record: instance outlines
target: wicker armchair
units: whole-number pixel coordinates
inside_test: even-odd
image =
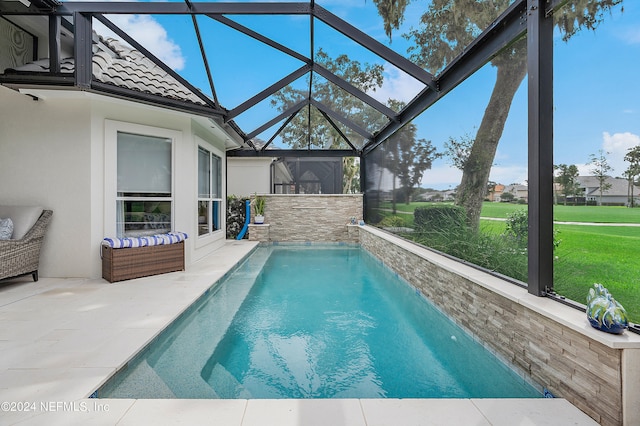
[[[42,214],[30,230],[19,240],[0,240],[0,280],[8,278],[31,274],[34,281],[38,281],[38,271],[40,252],[46,229],[51,219],[53,212],[50,210],[43,210]]]

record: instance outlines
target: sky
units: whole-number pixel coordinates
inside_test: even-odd
[[[575,164],[583,175],[591,175],[590,155],[602,150],[612,168],[611,176],[621,176],[628,164],[622,160],[628,149],[640,144],[640,84],[637,77],[640,72],[640,1],[623,0],[624,12],[618,6],[595,31],[583,30],[566,42],[556,33],[554,44],[554,164]],[[302,65],[299,61],[234,31],[206,17],[199,17],[198,21],[218,97],[223,106],[231,109]],[[122,16],[111,15],[110,19],[198,88],[211,95],[191,19],[187,16]],[[473,136],[480,123],[495,81],[495,69],[488,64],[416,119],[418,137],[430,140],[440,151],[450,137]],[[526,78],[515,96],[496,156],[490,179],[502,184],[525,183],[527,178],[527,141]],[[408,6],[403,25],[393,33],[391,42],[384,32],[383,23],[372,0],[318,0],[317,3],[405,57],[410,43],[401,36],[415,26],[428,4],[428,0],[415,0]],[[407,102],[422,89],[423,85],[320,22],[314,21],[314,48],[322,47],[331,57],[346,53],[352,59],[385,66],[384,86],[370,95],[383,102],[391,97]],[[311,44],[308,34],[310,22],[307,16],[279,16],[257,17],[237,16],[232,19],[308,56]],[[453,188],[459,184],[461,173],[444,158],[434,162],[432,169],[425,173],[421,186],[439,189]],[[277,115],[264,101],[259,107],[234,119],[246,133]],[[259,135],[268,140],[279,125]],[[306,85],[302,79],[297,85]]]

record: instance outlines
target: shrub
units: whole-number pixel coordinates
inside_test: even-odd
[[[481,232],[475,232],[467,226],[444,228],[427,232],[417,232],[410,237],[418,243],[490,270],[506,275],[524,282],[527,282],[527,267],[528,260],[526,251],[516,245],[514,241],[495,234]]]
[[[392,216],[387,216],[382,219],[378,224],[379,227],[402,227],[406,226],[405,220],[401,217],[400,216],[390,215]]]
[[[244,224],[246,217],[246,212],[245,201],[250,198],[244,197],[237,197],[233,195],[227,196],[226,239],[235,239],[240,232]]]
[[[528,241],[528,214],[527,210],[522,209],[511,212],[507,216],[505,236],[514,240],[519,247],[527,247]]]
[[[420,232],[426,232],[437,231],[441,229],[451,228],[466,227],[466,216],[465,209],[459,206],[451,205],[428,205],[430,206],[419,207],[414,210],[414,224],[416,229]]]
[[[526,249],[529,241],[529,215],[526,210],[517,210],[507,215],[507,228],[504,234],[506,237],[515,241],[518,246]],[[562,240],[558,238],[559,231],[554,228],[553,231],[553,250],[557,249]]]

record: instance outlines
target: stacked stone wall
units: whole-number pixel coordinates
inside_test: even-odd
[[[351,219],[360,220],[363,216],[363,198],[361,194],[305,195],[282,195],[272,194],[265,196],[265,224],[268,224],[268,237],[264,236],[264,228],[256,229],[257,225],[249,227],[249,238],[253,240],[275,242],[357,242],[357,233],[349,233],[348,229]]]
[[[623,425],[622,400],[622,381],[621,372],[622,350],[609,347],[524,306],[519,303],[486,288],[468,278],[438,265],[363,228],[360,232],[360,242],[362,246],[412,285],[418,289],[443,312],[473,335],[494,353],[514,366],[525,378],[549,390],[556,396],[566,399],[603,425]]]

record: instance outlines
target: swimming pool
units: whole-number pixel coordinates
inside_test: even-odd
[[[541,393],[502,363],[436,309],[412,288],[360,247],[346,246],[296,246],[260,246],[237,270],[216,286],[123,371],[99,390],[98,397],[125,398],[469,398],[542,397]]]

